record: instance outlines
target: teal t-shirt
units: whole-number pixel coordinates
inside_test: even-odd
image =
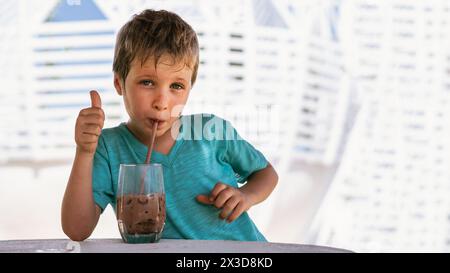
[[[152,163],[160,163],[163,167],[164,184],[166,196],[166,219],[162,238],[171,239],[266,241],[246,211],[230,224],[218,217],[221,210],[212,205],[206,205],[198,202],[195,197],[200,194],[209,194],[217,182],[222,182],[237,188],[239,183],[245,183],[252,173],[267,167],[268,163],[264,156],[250,144],[242,139],[230,123],[216,116],[208,114],[187,115],[180,118],[181,123],[180,132],[170,152],[166,155],[153,151],[152,156]],[[129,130],[124,122],[116,127],[102,130],[94,159],[93,170],[93,194],[95,202],[103,210],[110,203],[116,212],[116,196],[120,164],[132,164],[145,162],[147,147],[138,140]]]

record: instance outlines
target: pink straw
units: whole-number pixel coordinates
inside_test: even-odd
[[[145,163],[148,164],[150,163],[151,157],[152,152],[156,135],[157,128],[158,124],[157,120],[155,123],[154,121],[153,127],[152,136],[150,144],[148,150]]]
[[[154,122],[153,127],[152,136],[150,144],[149,143],[146,159],[145,164],[149,164],[151,159],[151,156],[155,140],[156,136],[157,127],[158,125],[158,121]],[[144,189],[145,183],[144,184],[146,174],[146,170],[142,175],[141,180],[141,184],[140,193],[141,195],[144,193]]]

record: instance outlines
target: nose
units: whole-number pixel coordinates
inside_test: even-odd
[[[164,90],[160,90],[157,95],[153,101],[152,106],[152,108],[158,111],[163,111],[168,109],[168,97],[166,93]]]

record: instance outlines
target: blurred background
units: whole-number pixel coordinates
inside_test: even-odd
[[[450,1],[440,0],[233,0],[229,1],[71,0],[0,0],[0,240],[66,238],[60,227],[60,207],[75,151],[74,126],[79,110],[90,105],[89,89],[100,91],[106,115],[105,127],[113,127],[128,119],[121,98],[115,93],[111,71],[116,32],[131,16],[147,8],[171,10],[179,14],[197,31],[201,48],[199,75],[185,110],[185,114],[203,112],[214,113],[231,121],[241,135],[263,152],[281,175],[277,188],[269,198],[249,211],[255,222],[270,241],[279,242],[326,245],[364,252],[450,252],[450,44]],[[120,238],[112,208],[108,206],[91,238]]]

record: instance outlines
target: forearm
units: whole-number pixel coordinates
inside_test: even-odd
[[[246,184],[239,189],[244,193],[251,199],[252,206],[257,204],[265,200],[271,193],[274,189],[278,181],[278,176],[275,170],[269,162],[267,167],[252,174],[249,178]]]
[[[62,227],[65,233],[73,240],[77,240],[78,241],[86,239],[92,232],[97,224],[99,213],[93,198],[92,185],[92,176],[93,154],[89,154],[83,153],[77,150],[62,204],[62,216],[61,214]]]

